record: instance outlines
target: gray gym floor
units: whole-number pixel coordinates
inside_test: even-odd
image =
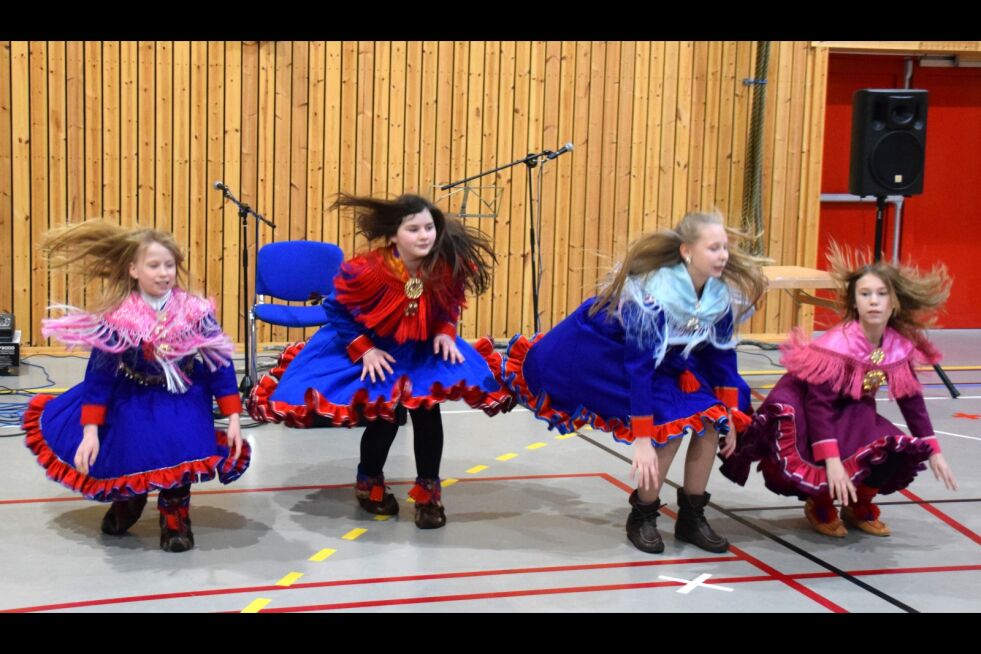
[[[415,477],[410,424],[402,428],[385,470],[401,506],[400,516],[380,521],[358,509],[351,490],[361,429],[294,430],[273,424],[245,430],[254,449],[252,466],[240,481],[226,487],[214,482],[194,487],[191,513],[197,548],[181,555],[161,552],[153,498],[143,518],[123,537],[104,536],[98,527],[106,506],[85,500],[47,480],[20,436],[0,438],[0,516],[5,527],[0,534],[0,610],[58,612],[306,612],[325,611],[474,612],[632,612],[638,610],[692,612],[981,612],[981,397],[981,331],[956,330],[932,334],[946,356],[944,364],[963,396],[953,401],[932,371],[921,373],[934,426],[961,489],[951,493],[926,470],[908,490],[882,498],[883,517],[894,535],[881,539],[852,530],[843,541],[827,539],[810,530],[798,501],[769,493],[756,472],[742,489],[714,472],[708,488],[712,495],[711,524],[734,545],[728,553],[716,556],[673,539],[673,511],[658,522],[667,544],[663,555],[646,555],[625,540],[630,449],[601,432],[587,430],[562,438],[522,409],[490,419],[458,402],[442,405],[446,438],[442,471],[448,525],[438,530],[416,530],[406,493]],[[742,345],[739,368],[761,398],[775,381],[779,353]],[[54,388],[68,387],[82,378],[85,358],[35,355],[24,362],[45,368]],[[22,364],[19,376],[0,377],[0,388],[36,388],[49,384],[42,369]],[[900,411],[881,390],[881,411],[900,424]],[[681,453],[668,476],[669,483],[681,482]],[[666,488],[661,497],[675,510],[675,489]],[[18,434],[18,428],[0,428],[0,436]],[[24,397],[5,395],[3,402],[23,402]]]

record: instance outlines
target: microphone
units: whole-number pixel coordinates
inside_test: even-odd
[[[213,183],[213,187],[218,190],[220,190],[224,192],[228,192],[228,188],[220,181],[216,181]]]
[[[548,153],[547,156],[547,160],[553,159],[567,152],[572,151],[574,147],[572,142],[568,142],[561,148],[557,151]]]

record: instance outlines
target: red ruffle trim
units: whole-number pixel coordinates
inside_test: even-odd
[[[31,400],[23,417],[23,427],[26,433],[25,444],[36,455],[38,462],[45,470],[48,478],[90,499],[103,502],[123,500],[150,492],[155,489],[171,489],[192,483],[209,481],[217,475],[222,484],[227,484],[239,478],[249,466],[251,457],[251,446],[243,439],[241,455],[234,461],[225,456],[217,455],[198,460],[185,462],[173,467],[131,474],[109,479],[99,479],[80,472],[72,465],[60,459],[46,442],[40,428],[40,419],[45,406],[55,396],[47,395],[37,395]],[[216,429],[216,441],[219,446],[227,447],[227,433]]]
[[[808,462],[803,458],[797,448],[795,409],[791,405],[774,404],[767,407],[771,419],[777,422],[775,453],[780,474],[798,488],[812,494],[829,492],[825,465]],[[904,434],[884,436],[864,446],[841,462],[849,478],[856,483],[867,476],[871,465],[881,463],[889,453],[905,453],[926,462],[931,453],[930,445],[920,439]],[[897,479],[888,485],[903,488],[912,478],[903,480]]]
[[[432,384],[426,395],[412,395],[412,383],[405,375],[395,382],[389,397],[371,401],[366,390],[358,390],[348,405],[340,405],[327,400],[317,389],[307,389],[302,406],[270,399],[288,365],[305,346],[302,342],[289,346],[281,356],[278,364],[254,386],[249,399],[249,413],[255,419],[262,422],[282,423],[295,428],[309,428],[316,416],[326,418],[335,426],[355,427],[362,418],[369,420],[384,419],[394,423],[396,409],[400,404],[411,410],[420,408],[431,409],[434,405],[450,400],[463,400],[473,408],[482,410],[490,416],[509,411],[514,405],[514,397],[504,389],[489,392],[463,381],[448,388],[438,383]],[[478,343],[477,351],[487,360],[490,355]],[[495,380],[500,374],[495,372]]]
[[[517,397],[517,401],[527,407],[539,418],[549,423],[549,429],[556,429],[562,433],[571,433],[588,424],[595,429],[610,432],[616,440],[631,444],[635,439],[631,427],[619,418],[605,418],[583,407],[574,415],[553,407],[547,393],[541,393],[536,397],[532,395],[523,373],[523,366],[530,349],[544,334],[538,334],[531,340],[521,335],[512,340],[507,353],[504,371],[504,379]],[[728,411],[723,405],[714,405],[704,411],[666,423],[654,425],[652,439],[659,444],[664,444],[673,439],[683,436],[685,431],[689,429],[700,435],[704,432],[706,421],[718,427],[728,421]]]

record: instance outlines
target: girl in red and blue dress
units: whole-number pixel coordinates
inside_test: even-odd
[[[615,440],[633,445],[632,474],[639,484],[628,500],[633,507],[626,524],[627,537],[640,551],[661,553],[665,546],[655,524],[662,504],[658,495],[684,435],[691,435],[685,463],[684,487],[678,490],[679,513],[674,536],[711,552],[727,550],[728,540],[714,532],[703,515],[711,495],[705,491],[721,435],[725,438],[724,454],[735,446],[735,428],[749,421],[750,404],[749,389],[737,372],[735,328],[765,288],[759,260],[730,245],[730,237],[743,238],[740,233],[727,229],[718,213],[690,213],[674,228],[647,235],[632,244],[623,262],[604,289],[548,332],[530,340],[520,335],[511,340],[502,374],[520,402],[555,429],[567,434],[587,424],[612,433]]]
[[[489,289],[494,252],[485,237],[416,194],[389,200],[341,195],[333,206],[352,211],[359,232],[377,247],[346,261],[334,281],[335,293],[323,302],[328,322],[307,342],[289,346],[272,372],[261,379],[254,389],[249,404],[250,414],[259,421],[284,423],[291,427],[368,425],[362,435],[355,491],[360,507],[376,515],[396,515],[400,504],[385,485],[383,469],[405,411],[412,417],[417,477],[409,496],[415,501],[415,524],[422,529],[440,528],[446,523],[439,473],[444,440],[439,403],[461,399],[491,416],[510,407],[513,399],[495,378],[483,355],[500,364],[491,344],[481,354],[457,335],[456,326],[468,290],[476,295]]]
[[[241,438],[239,415],[241,408],[232,361],[233,345],[215,319],[213,303],[179,288],[180,277],[186,273],[183,254],[171,234],[152,229],[130,229],[93,220],[50,233],[42,244],[54,268],[67,268],[79,283],[100,278],[106,281],[104,295],[87,310],[63,306],[66,316],[43,320],[42,333],[69,345],[92,349],[83,381],[60,396],[40,395],[33,398],[23,418],[27,443],[50,478],[91,500],[112,503],[100,526],[105,534],[122,535],[140,518],[150,492],[159,489],[160,547],[167,552],[182,552],[195,546],[189,513],[191,484],[218,477],[223,484],[236,480],[250,464],[250,447]],[[214,430],[212,397],[229,420],[228,432]]]
[[[942,265],[925,274],[911,267],[864,260],[834,245],[829,254],[832,274],[839,283],[845,320],[811,342],[797,331],[783,347],[782,363],[788,370],[765,400],[732,457],[723,462],[722,473],[742,486],[747,480],[751,464],[758,461],[766,486],[775,493],[805,500],[804,513],[811,526],[822,535],[841,538],[848,533],[845,524],[879,537],[891,534],[872,499],[907,487],[927,463],[949,489],[956,489],[956,482],[935,436],[914,366],[938,362],[941,356],[922,332],[949,295],[950,281]],[[877,412],[876,393],[882,385],[888,385],[889,397],[897,402],[910,431],[909,436]],[[834,502],[841,502],[840,516]]]

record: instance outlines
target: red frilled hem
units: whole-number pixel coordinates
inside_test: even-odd
[[[44,469],[48,478],[90,499],[102,502],[122,500],[148,493],[156,489],[170,489],[193,483],[209,481],[217,475],[221,483],[228,484],[239,478],[249,466],[251,457],[251,446],[243,439],[241,455],[234,461],[225,456],[216,455],[202,459],[185,462],[173,467],[135,473],[108,479],[95,478],[80,472],[72,465],[59,458],[46,442],[40,427],[40,419],[45,406],[55,396],[47,395],[37,395],[31,400],[23,417],[23,427],[26,433],[25,444],[36,455],[38,462]],[[216,441],[219,446],[228,448],[227,433],[216,429]]]
[[[421,408],[429,409],[441,402],[461,399],[473,408],[482,410],[490,416],[509,411],[514,405],[514,397],[503,389],[489,392],[463,381],[450,387],[437,383],[432,384],[425,395],[413,395],[412,383],[405,375],[395,382],[388,399],[381,398],[371,401],[366,390],[356,392],[350,404],[342,405],[328,401],[317,389],[307,389],[302,406],[270,399],[287,367],[303,348],[305,342],[291,344],[283,353],[276,367],[260,379],[251,392],[248,409],[251,416],[261,422],[284,423],[291,428],[310,428],[317,416],[327,419],[334,426],[354,427],[363,419],[396,421],[395,411],[400,404],[410,410]],[[488,352],[486,343],[478,342],[474,347],[489,363],[496,355],[498,362],[494,371],[495,379],[499,378],[501,355],[494,352],[492,343]]]
[[[573,415],[552,406],[550,397],[544,392],[534,397],[528,387],[523,371],[524,362],[530,349],[544,334],[537,334],[531,341],[522,335],[515,337],[508,348],[503,375],[505,381],[517,397],[517,401],[531,410],[535,416],[547,422],[550,429],[555,429],[562,433],[571,433],[586,425],[611,433],[616,440],[631,444],[635,439],[631,426],[618,417],[606,418],[582,407]],[[699,435],[705,432],[705,423],[711,424],[718,432],[728,429],[729,419],[727,408],[719,404],[687,417],[664,423],[654,425],[652,438],[655,443],[662,445],[671,440],[684,436],[686,431],[692,431]]]
[[[765,407],[766,418],[774,427],[767,431],[774,437],[772,454],[762,459],[760,467],[764,475],[767,487],[780,494],[806,496],[827,492],[828,488],[826,469],[823,463],[813,463],[803,458],[797,448],[796,419],[794,408],[786,404],[772,404]],[[887,456],[896,455],[900,457],[900,463],[891,479],[882,484],[879,490],[883,494],[903,489],[911,483],[918,472],[925,469],[925,463],[933,452],[930,444],[924,440],[904,434],[894,434],[881,437],[865,445],[841,461],[846,473],[854,483],[861,482],[871,471],[871,467],[884,461]]]

